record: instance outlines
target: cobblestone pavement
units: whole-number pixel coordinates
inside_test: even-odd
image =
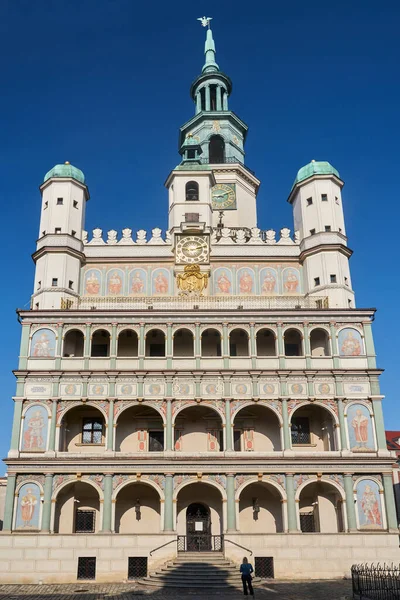
[[[158,589],[145,587],[136,583],[116,584],[96,584],[85,582],[80,582],[75,584],[53,585],[0,585],[0,600],[134,600],[139,597],[145,597],[149,600],[159,600],[175,598],[182,600],[193,598],[200,600],[210,600],[210,597],[216,597],[220,600],[234,600],[234,598],[244,598],[241,590],[233,588],[226,590],[197,590],[170,588]],[[342,580],[326,581],[309,581],[287,582],[274,580],[274,581],[258,584],[255,589],[256,599],[269,600],[351,600],[351,582]]]

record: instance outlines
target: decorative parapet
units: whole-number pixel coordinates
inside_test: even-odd
[[[133,245],[143,245],[147,244],[152,245],[163,245],[167,244],[171,245],[171,236],[169,232],[166,232],[165,241],[162,237],[162,230],[157,227],[153,229],[151,238],[147,241],[147,232],[142,229],[137,231],[136,236],[136,240],[133,240],[132,235],[132,229],[126,228],[122,230],[122,238],[118,240],[118,232],[115,230],[111,230],[107,232],[107,241],[104,241],[103,236],[103,231],[98,228],[94,229],[92,233],[92,239],[88,242],[88,232],[83,230],[82,240],[85,245]]]

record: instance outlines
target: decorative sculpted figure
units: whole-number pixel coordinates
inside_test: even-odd
[[[246,242],[246,235],[244,230],[243,229],[239,229],[236,233],[236,243],[241,244],[245,244]]]
[[[251,238],[249,242],[251,244],[263,244],[263,242],[260,236],[261,231],[259,228],[255,227],[254,227],[252,228],[251,229]]]
[[[93,230],[93,237],[89,244],[96,245],[101,245],[105,244],[104,240],[102,238],[102,230],[99,228],[97,228]]]
[[[254,498],[252,499],[253,509],[253,518],[256,522],[258,520],[258,516],[260,511],[260,507],[259,505],[258,498]]]
[[[208,273],[200,273],[200,265],[186,265],[183,273],[178,273],[177,278],[177,283],[180,290],[180,295],[192,295],[201,296],[203,290],[207,287],[208,281]]]
[[[149,244],[158,245],[164,244],[165,243],[161,237],[162,231],[160,228],[154,228],[152,231],[152,237],[149,242]]]
[[[147,243],[146,236],[146,231],[144,230],[140,230],[137,232],[137,236],[136,243],[140,245],[143,245]]]
[[[276,238],[275,240],[276,233],[274,230],[270,229],[266,231],[266,244],[267,244],[271,245],[276,243]]]
[[[108,235],[107,244],[112,245],[118,244],[117,243],[117,231],[115,230],[110,230],[109,232],[108,230]]]
[[[124,228],[122,231],[122,237],[120,241],[119,240],[119,244],[124,245],[130,245],[134,244],[134,241],[132,239],[132,229],[128,228]]]
[[[84,230],[82,232],[82,240],[83,244],[87,244],[88,242],[88,232]]]
[[[137,521],[140,521],[141,519],[141,506],[140,499],[136,499],[136,502],[134,506],[135,510],[136,518]]]

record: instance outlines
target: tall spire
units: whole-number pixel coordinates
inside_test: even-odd
[[[202,73],[217,72],[219,71],[219,67],[215,60],[216,50],[211,28],[210,23],[212,17],[205,17],[205,16],[198,19],[201,23],[203,27],[207,27],[207,32],[205,44],[205,63],[202,69]]]

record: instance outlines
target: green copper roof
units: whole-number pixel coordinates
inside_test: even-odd
[[[85,177],[82,171],[76,167],[72,166],[68,161],[63,164],[58,164],[54,166],[51,170],[47,172],[44,178],[44,182],[51,178],[55,177],[64,178],[71,178],[75,179],[83,184],[85,183]]]
[[[298,172],[292,188],[297,184],[315,175],[335,175],[340,178],[339,172],[327,161],[318,161],[312,160],[310,163],[302,167]]]

